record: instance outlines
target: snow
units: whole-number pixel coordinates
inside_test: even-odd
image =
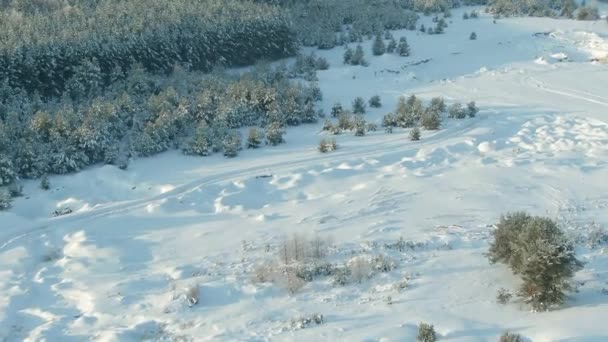
[[[69,340],[129,341],[158,340],[234,341],[299,340],[413,341],[419,321],[432,322],[443,341],[495,341],[505,329],[519,333],[533,341],[605,341],[608,337],[608,298],[601,290],[608,287],[608,248],[579,247],[579,257],[588,264],[575,278],[580,285],[563,309],[535,314],[518,302],[502,306],[495,303],[496,291],[501,287],[516,289],[519,280],[501,265],[490,265],[485,257],[491,226],[506,211],[521,210],[558,219],[573,234],[587,235],[592,223],[608,227],[608,65],[590,61],[608,55],[608,25],[605,20],[593,22],[532,18],[493,19],[488,16],[462,21],[462,10],[454,10],[445,34],[432,36],[412,31],[394,32],[396,39],[405,34],[412,49],[412,57],[371,56],[371,40],[363,43],[370,67],[342,66],[342,48],[315,52],[329,60],[331,69],[318,73],[327,113],[336,100],[347,106],[357,96],[381,95],[383,108],[367,110],[366,119],[379,123],[382,115],[394,108],[400,95],[416,94],[425,100],[442,95],[448,103],[475,101],[481,110],[476,119],[446,120],[439,132],[422,131],[422,141],[410,142],[407,130],[371,133],[364,137],[337,136],[339,150],[321,155],[317,150],[321,124],[288,129],[287,144],[244,152],[235,159],[186,157],[175,151],[135,161],[126,172],[111,166],[95,166],[77,174],[50,177],[51,191],[40,191],[37,182],[25,182],[24,197],[16,199],[12,210],[0,214],[0,338],[8,341]],[[356,256],[372,257],[381,253],[399,262],[396,269],[356,284],[334,287],[329,278],[315,279],[291,296],[280,286],[251,282],[254,266],[274,260],[283,237],[295,233],[332,239],[328,260],[345,262]],[[325,323],[296,330],[289,328],[291,318],[323,314]],[[402,237],[417,245],[402,252],[384,247]],[[187,295],[196,286],[200,292],[199,302],[192,306]],[[74,213],[52,218],[52,211],[69,206]],[[394,288],[406,275],[412,277],[405,291]],[[473,30],[479,36],[474,42],[467,39]],[[426,27],[432,24],[429,17],[422,17]],[[384,303],[391,295],[392,305]]]

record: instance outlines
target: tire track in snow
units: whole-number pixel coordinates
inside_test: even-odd
[[[257,164],[255,160],[252,166],[244,169],[222,173],[223,168],[215,170],[216,174],[209,175],[179,186],[167,192],[141,200],[125,201],[114,203],[84,212],[48,219],[44,222],[24,227],[18,232],[3,237],[0,246],[0,252],[20,240],[25,239],[36,233],[43,232],[56,226],[80,222],[140,209],[149,205],[180,197],[207,186],[230,181],[246,177],[253,177],[269,171],[273,173],[283,173],[306,166],[314,166],[328,162],[335,163],[344,162],[349,160],[370,157],[376,157],[419,149],[422,145],[427,147],[450,138],[459,136],[474,126],[483,116],[477,118],[464,121],[455,129],[445,129],[426,139],[416,142],[411,142],[405,139],[404,135],[397,135],[389,140],[381,143],[346,150],[340,150],[328,155],[320,155],[316,150],[312,151],[308,150],[302,151],[301,158],[287,151],[281,160],[265,164]]]

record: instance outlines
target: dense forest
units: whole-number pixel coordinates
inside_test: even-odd
[[[329,67],[325,61],[299,57],[293,66],[271,67],[264,62],[297,55],[300,46],[316,46],[322,50],[377,37],[391,29],[417,29],[417,20],[423,15],[442,12],[446,18],[451,8],[463,5],[486,5],[486,0],[198,0],[149,1],[142,0],[0,0],[0,186],[25,178],[36,178],[49,173],[69,173],[95,163],[112,163],[126,168],[131,157],[152,155],[169,149],[181,149],[187,154],[205,155],[222,152],[229,157],[235,156],[243,143],[237,128],[254,126],[261,130],[253,135],[271,145],[283,142],[282,131],[286,126],[314,122],[321,116],[314,104],[323,97],[315,81],[315,70]],[[489,0],[488,10],[498,15],[527,15],[572,16],[577,6],[573,0]],[[255,71],[239,74],[227,68],[257,64]],[[592,18],[594,12],[579,10],[581,19]]]

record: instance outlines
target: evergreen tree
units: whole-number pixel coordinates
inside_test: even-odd
[[[477,36],[475,32],[472,32],[469,37],[470,40],[476,40],[477,38]]]
[[[357,115],[354,120],[353,127],[354,125],[354,135],[357,136],[364,136],[366,133],[366,123],[364,119],[361,116]]]
[[[463,20],[468,20],[469,18],[469,14],[466,12],[464,12],[463,16]]]
[[[11,183],[15,180],[17,176],[12,163],[11,160],[6,157],[0,157],[0,186],[5,185],[7,185]]]
[[[10,208],[11,206],[11,196],[8,190],[5,188],[0,187],[0,211],[6,210]]]
[[[353,100],[352,109],[354,114],[365,114],[366,112],[366,107],[365,100],[361,97],[356,97],[354,101]]]
[[[476,105],[475,101],[472,101],[467,104],[467,115],[472,118],[475,117],[479,110]]]
[[[229,133],[231,134],[226,135],[222,141],[223,155],[229,158],[237,157],[239,151],[242,149],[242,141],[240,133],[237,131],[233,131]]]
[[[380,96],[376,95],[375,95],[370,98],[369,103],[370,107],[375,108],[379,108],[382,106],[381,101],[381,100]]]
[[[338,102],[332,106],[331,112],[331,116],[335,118],[339,116],[343,111],[343,109],[342,105]]]
[[[343,57],[343,60],[344,64],[355,64],[353,63],[354,51],[349,47],[348,46],[345,50]]]
[[[420,29],[419,28],[420,32],[424,33],[428,32],[427,31],[424,24],[421,24]]]
[[[383,55],[386,51],[386,47],[381,35],[377,34],[375,39],[373,43],[372,51],[374,56],[378,56]]]
[[[279,145],[280,144],[284,142],[284,138],[283,137],[284,132],[280,124],[276,122],[272,122],[267,126],[266,131],[266,144],[273,146]]]
[[[405,57],[410,56],[410,48],[408,43],[406,37],[401,37],[400,40],[398,47],[398,49],[397,49],[400,56]]]
[[[254,149],[258,148],[261,144],[261,140],[262,138],[260,132],[255,128],[250,128],[248,133],[247,142],[247,148],[250,149]]]
[[[420,140],[421,136],[421,133],[419,128],[417,127],[415,127],[410,131],[409,136],[410,140],[415,141],[416,141]]]
[[[425,129],[430,130],[436,130],[440,128],[441,122],[441,115],[439,111],[435,108],[434,107],[430,107],[428,108],[423,113],[421,119],[421,124]]]
[[[397,43],[395,39],[393,38],[391,38],[387,46],[386,52],[387,51],[389,53],[394,53],[397,48]]]
[[[357,45],[351,61],[351,64],[356,65],[367,66],[367,62],[365,59],[364,53],[363,49],[361,45]]]
[[[50,188],[50,184],[49,177],[46,175],[44,175],[41,179],[40,184],[40,188],[43,190],[49,190]]]

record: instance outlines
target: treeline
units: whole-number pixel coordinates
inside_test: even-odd
[[[4,102],[0,119],[0,186],[9,184],[18,178],[35,178],[48,173],[60,174],[77,171],[88,165],[101,162],[126,167],[129,159],[135,156],[147,156],[171,149],[182,149],[186,154],[207,155],[220,152],[232,157],[242,146],[238,127],[257,126],[266,130],[267,143],[274,145],[282,142],[282,131],[285,126],[316,122],[318,114],[313,104],[322,97],[318,87],[289,79],[289,73],[286,67],[272,68],[266,65],[257,67],[254,71],[239,75],[217,72],[206,75],[177,68],[170,76],[151,75],[138,66],[102,96],[86,100],[74,101],[67,97],[57,101],[45,102],[38,97],[29,97],[24,91],[18,92],[6,86],[0,88]]]
[[[128,0],[76,1],[74,6],[60,1],[14,1],[0,13],[0,78],[8,87],[39,95],[44,99],[62,96],[65,92],[74,99],[98,95],[105,88],[117,81],[125,78],[134,64],[140,65],[148,72],[169,73],[177,63],[189,70],[210,71],[215,65],[238,66],[251,64],[262,59],[274,59],[296,54],[297,44],[288,14],[274,6],[234,0],[174,0],[170,1]]]
[[[574,17],[574,14],[578,7],[577,3],[573,0],[488,0],[488,11],[496,15],[505,16],[519,16],[523,15],[527,16],[546,17],[556,17],[560,16],[570,18]]]

